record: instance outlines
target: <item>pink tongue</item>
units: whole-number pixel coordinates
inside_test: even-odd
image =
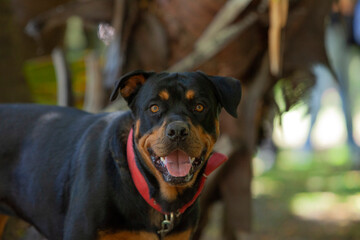
[[[165,157],[165,164],[170,175],[171,175],[175,177],[182,177],[186,176],[189,172],[191,168],[192,164],[191,163],[188,155],[184,152],[180,150],[177,150]]]

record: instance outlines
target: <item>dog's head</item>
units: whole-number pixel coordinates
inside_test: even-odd
[[[174,186],[190,186],[211,154],[214,145],[219,135],[219,126],[218,117],[222,107],[235,118],[236,112],[241,96],[241,86],[238,80],[227,77],[209,76],[201,72],[171,73],[159,73],[139,71],[134,71],[123,76],[117,83],[110,100],[115,100],[119,92],[127,102],[133,113],[135,119],[134,130],[134,137],[136,146],[142,157],[146,167],[160,180]]]

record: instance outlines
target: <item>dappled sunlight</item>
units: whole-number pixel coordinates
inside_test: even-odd
[[[325,92],[322,99],[323,107],[320,111],[317,118],[312,134],[312,142],[315,149],[326,149],[334,147],[345,143],[347,134],[346,131],[344,115],[341,108],[341,100],[339,94],[333,87]]]
[[[254,177],[260,176],[261,175],[267,170],[266,167],[265,163],[262,159],[258,157],[254,157],[253,160],[253,173]]]
[[[349,171],[345,173],[344,179],[344,183],[345,187],[349,190],[353,190],[355,191],[359,190],[360,186],[360,171]]]
[[[330,176],[310,176],[306,181],[306,189],[310,192],[331,191],[336,193],[347,194],[357,193],[360,188],[360,171],[348,171],[343,173],[334,174]]]
[[[310,176],[307,180],[305,184],[306,187],[309,192],[323,191],[327,186],[327,179],[321,176]]]
[[[322,110],[321,110],[319,114],[318,121],[315,125],[314,130],[312,134],[312,141],[314,148],[319,150],[331,148],[345,143],[346,139],[346,135],[345,122],[341,110],[335,107],[328,107]]]
[[[283,148],[299,148],[304,145],[308,134],[310,123],[310,116],[305,116],[308,108],[304,105],[300,105],[295,109],[286,113],[282,114],[281,119],[277,116],[274,121],[274,126],[273,139],[276,145]]]
[[[258,198],[256,197],[265,196],[274,197],[278,195],[282,187],[280,182],[273,180],[270,178],[263,177],[261,178],[257,178],[252,181],[252,186],[251,186],[253,197]]]
[[[341,106],[341,99],[337,90],[333,88],[326,90],[322,98],[322,107],[318,113],[317,118],[312,130],[311,137],[311,142],[314,149],[319,150],[329,149],[330,148],[345,144],[347,135],[345,121]],[[303,147],[308,137],[310,128],[310,115],[308,115],[308,107],[304,104],[302,104],[290,111],[285,113],[280,117],[275,118],[274,125],[273,139],[276,145],[281,148],[286,148],[299,149]],[[355,135],[357,135],[357,141],[360,142],[360,114],[355,119],[356,123],[355,127]]]
[[[302,151],[294,151],[288,150],[290,151],[281,151],[278,153],[277,166],[279,170],[288,171],[305,171],[309,169],[310,169],[312,162],[312,156],[313,156],[310,152]]]
[[[354,118],[354,140],[355,140],[357,145],[360,146],[360,112],[356,114]]]
[[[325,222],[341,222],[342,224],[346,224],[352,221],[360,221],[360,194],[356,194],[347,196],[343,196],[330,192],[312,192],[310,193],[302,193],[296,194],[293,198],[291,202],[291,209],[292,213],[301,218],[308,220],[320,221]]]
[[[358,236],[357,226],[360,221],[360,171],[351,169],[351,164],[348,145],[343,145],[321,151],[279,150],[276,161],[272,168],[264,171],[265,159],[255,158],[253,162],[254,166],[255,176],[252,186],[253,198],[255,205],[255,215],[254,219],[255,229],[260,233],[271,233],[279,237],[273,239],[292,239],[283,236],[296,236],[303,235],[305,239],[321,239],[320,235],[326,239],[343,239],[342,236],[347,236],[349,231],[354,236]]]

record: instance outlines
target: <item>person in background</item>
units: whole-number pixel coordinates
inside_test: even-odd
[[[354,112],[354,95],[350,85],[353,81],[350,82],[352,76],[350,70],[351,63],[355,57],[360,57],[358,50],[354,49],[355,44],[360,45],[360,2],[355,0],[340,0],[334,3],[333,8],[326,29],[325,43],[330,65],[335,76],[324,66],[315,66],[313,70],[317,80],[315,85],[311,92],[309,105],[311,118],[311,124],[309,133],[305,148],[307,150],[311,150],[312,146],[310,138],[312,129],[316,121],[317,115],[321,106],[321,97],[327,89],[334,87],[338,89],[342,102],[342,108],[345,118],[347,133],[347,142],[349,146],[352,161],[356,166],[360,166],[360,149],[354,138],[353,122]],[[360,65],[356,68],[360,69]],[[337,81],[333,78],[336,77]]]

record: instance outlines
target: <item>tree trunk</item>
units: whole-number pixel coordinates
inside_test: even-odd
[[[30,94],[24,78],[22,70],[24,61],[24,57],[22,49],[27,46],[22,46],[21,40],[23,36],[21,29],[19,29],[14,20],[9,1],[4,0],[0,0],[0,7],[1,11],[0,18],[0,24],[2,28],[0,32],[0,103],[9,102],[30,102]]]

